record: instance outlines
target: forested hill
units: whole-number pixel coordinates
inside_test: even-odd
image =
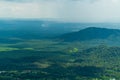
[[[84,29],[77,32],[73,32],[65,34],[61,36],[59,36],[59,39],[65,41],[88,41],[86,40],[90,41],[88,40],[101,39],[106,39],[111,38],[115,39],[116,37],[120,37],[120,30],[118,29],[112,29],[102,28],[90,27],[85,29]]]

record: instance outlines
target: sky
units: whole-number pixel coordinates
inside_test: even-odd
[[[120,0],[0,0],[0,18],[7,19],[48,19],[61,21],[74,22],[120,22]]]

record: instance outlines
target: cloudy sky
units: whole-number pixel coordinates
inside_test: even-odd
[[[63,21],[81,22],[120,22],[120,0],[0,0],[0,18],[8,18],[12,19],[16,18],[21,19],[45,19],[51,19]]]

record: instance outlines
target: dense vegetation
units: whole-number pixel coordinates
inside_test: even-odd
[[[65,42],[59,42],[48,40],[24,40],[22,43],[22,41],[15,43],[17,42],[10,44],[1,44],[0,51],[0,80],[108,80],[113,79],[119,80],[120,78],[120,68],[119,70],[120,64],[120,48],[118,47],[114,47],[108,46],[104,44],[98,45],[89,45],[85,42],[86,43],[80,42],[71,42],[73,43]]]

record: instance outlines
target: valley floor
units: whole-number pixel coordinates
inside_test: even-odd
[[[70,42],[64,42],[48,40],[22,40],[14,39],[17,41],[13,43],[7,42],[9,43],[1,43],[0,46],[0,80],[120,80],[120,47],[116,46],[118,47],[107,45],[106,45],[100,42],[100,44],[94,42],[94,44],[93,46],[93,42],[74,42],[68,43]]]

